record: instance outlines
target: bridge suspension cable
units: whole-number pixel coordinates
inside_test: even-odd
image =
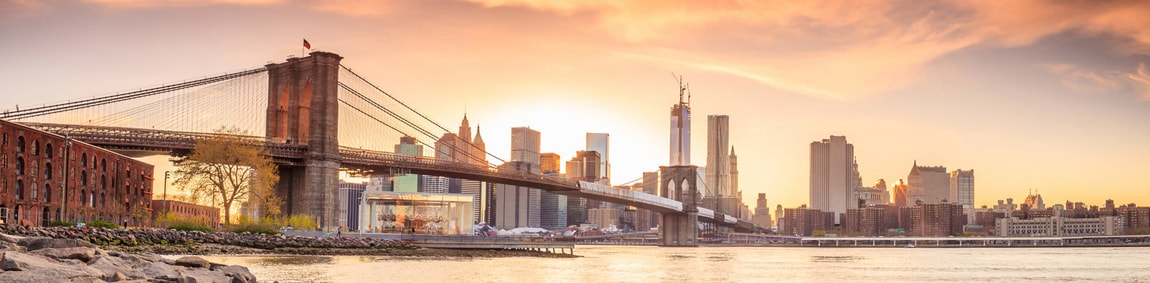
[[[263,66],[221,75],[117,94],[6,112],[2,114],[0,118],[29,122],[33,122],[148,129],[187,132],[210,132],[221,127],[237,127],[253,134],[261,134],[265,127],[266,112],[260,110],[265,109],[267,104],[267,70]]]
[[[387,132],[396,133],[415,138],[417,143],[435,150],[435,141],[445,134],[451,132],[441,125],[380,88],[345,66],[341,65],[340,102],[355,111],[341,111],[341,143],[353,147],[366,147],[378,150],[388,150],[385,143],[379,139],[381,134],[386,135]],[[488,152],[472,153],[476,145],[464,142],[466,144],[440,143],[439,145],[463,155],[465,159],[476,163],[481,162],[490,167],[495,167],[494,163],[487,162],[485,156],[489,156],[504,163],[504,160]],[[398,140],[399,136],[388,136],[394,140]],[[376,131],[385,128],[389,131]]]

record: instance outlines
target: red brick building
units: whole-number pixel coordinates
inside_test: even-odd
[[[50,133],[43,132],[10,122],[0,120],[0,223],[33,226],[45,226],[52,221],[87,222],[94,220],[112,221],[119,225],[140,226],[150,226],[153,166],[117,153]]]

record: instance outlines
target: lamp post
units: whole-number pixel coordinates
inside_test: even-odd
[[[66,214],[68,202],[68,197],[67,192],[69,180],[69,171],[71,168],[69,167],[70,155],[70,148],[72,143],[69,137],[65,135],[64,165],[63,180],[63,184],[61,187],[62,192],[60,200],[60,213],[58,216],[58,221],[63,221]]]
[[[164,203],[163,201],[164,208],[164,212],[166,215],[169,211],[169,207],[167,199],[168,198],[167,194],[167,190],[168,180],[170,176],[170,172],[169,171],[165,171],[164,186],[164,199],[163,197]]]

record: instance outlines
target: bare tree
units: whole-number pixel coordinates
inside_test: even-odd
[[[206,202],[218,207],[224,212],[224,223],[231,224],[231,207],[239,202],[248,201],[251,205],[259,207],[263,215],[279,215],[281,200],[274,193],[274,186],[278,181],[276,166],[272,158],[266,153],[261,139],[247,137],[247,132],[236,128],[220,127],[211,138],[198,140],[191,155],[178,160],[174,184],[181,189],[189,192],[190,197],[193,201],[202,203]]]

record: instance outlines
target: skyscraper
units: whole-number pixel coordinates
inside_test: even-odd
[[[853,145],[846,142],[845,136],[831,136],[827,139],[810,143],[810,197],[811,209],[832,212],[836,220],[832,223],[838,223],[839,214],[845,214],[848,208],[857,208],[857,200],[851,199],[853,194],[851,187],[853,183],[854,171],[854,162]]]
[[[950,198],[951,202],[961,205],[964,213],[968,218],[968,223],[974,223],[974,175],[973,170],[966,170],[956,169],[950,173]]]
[[[729,146],[729,117],[726,115],[709,115],[707,131],[708,135],[707,144],[707,157],[705,177],[706,193],[708,197],[730,197],[734,195],[730,190],[730,158],[728,150]],[[730,212],[721,208],[715,207],[724,212]]]
[[[531,173],[540,173],[539,165],[541,164],[540,155],[540,148],[541,136],[539,132],[528,127],[514,127],[511,133],[511,162],[518,161],[533,165]]]
[[[907,202],[907,186],[904,182],[904,180],[900,179],[898,184],[894,185],[894,205],[897,207],[905,207],[909,206]]]
[[[964,208],[967,206],[973,207],[974,195],[974,175],[973,170],[964,170],[958,169],[950,172],[950,199],[952,203],[956,203],[964,206]]]
[[[950,198],[950,177],[944,166],[918,166],[916,160],[909,174],[907,180],[907,206],[913,206],[919,201],[929,204],[939,203]]]
[[[561,161],[559,155],[555,153],[541,153],[540,156],[541,163],[540,165],[541,171],[545,174],[551,173],[552,174],[556,174],[560,172],[560,165]]]
[[[566,174],[568,179],[581,181],[594,182],[601,180],[601,176],[598,171],[600,160],[599,152],[595,151],[578,151],[572,159],[566,162]],[[589,202],[586,198],[572,196],[567,199],[567,225],[577,225],[587,223],[588,219]]]
[[[752,221],[756,225],[765,228],[769,228],[772,226],[773,222],[771,218],[770,209],[768,205],[765,193],[759,193],[756,201],[756,205]]]
[[[420,176],[416,174],[401,174],[393,178],[392,189],[397,192],[417,192],[420,185]],[[423,145],[416,144],[416,138],[409,136],[400,137],[400,143],[395,145],[395,153],[400,155],[419,156],[423,156]]]
[[[521,227],[541,227],[540,209],[542,202],[541,190],[522,186],[498,184],[495,187],[494,216],[490,220],[495,227],[501,229],[511,229]],[[503,172],[540,172],[538,165],[519,161],[510,161],[499,166],[498,171]]]
[[[690,115],[689,94],[687,94],[687,88],[680,84],[679,102],[672,107],[670,119],[670,166],[683,165],[690,165]],[[687,99],[683,100],[685,95],[687,95]]]
[[[591,151],[595,151],[599,153],[601,158],[599,164],[599,171],[602,177],[603,178],[609,180],[605,183],[610,183],[610,158],[609,133],[586,133],[586,150]]]

